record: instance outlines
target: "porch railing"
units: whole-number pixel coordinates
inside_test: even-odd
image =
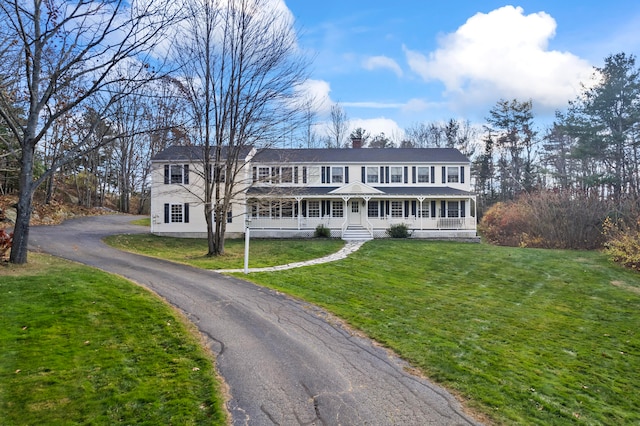
[[[390,226],[396,224],[406,224],[410,229],[417,230],[472,230],[476,228],[476,217],[454,218],[430,218],[408,217],[386,217],[384,218],[367,218],[364,226],[371,232],[376,229],[386,229]],[[314,229],[321,224],[331,229],[342,230],[346,225],[344,218],[333,218],[329,217],[317,218],[299,217],[301,218],[282,218],[278,219],[266,218],[252,218],[251,223],[251,228],[258,229]]]

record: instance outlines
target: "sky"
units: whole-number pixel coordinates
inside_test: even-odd
[[[594,67],[602,67],[605,57],[620,52],[636,55],[640,54],[640,1],[632,0],[545,0],[510,3],[486,0],[318,0],[282,0],[295,20],[299,35],[298,45],[312,60],[306,91],[315,97],[318,121],[328,120],[329,107],[336,102],[343,107],[353,128],[362,127],[374,135],[381,132],[400,140],[403,129],[420,122],[426,123],[458,119],[481,125],[491,109],[499,99],[532,100],[537,124],[542,127],[551,125],[556,110],[562,110],[578,95],[582,83],[588,83]]]

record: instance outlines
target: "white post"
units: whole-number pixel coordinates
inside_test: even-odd
[[[244,274],[248,274],[249,270],[248,266],[249,262],[249,253],[250,231],[250,220],[248,217],[245,222],[245,243],[244,264]]]

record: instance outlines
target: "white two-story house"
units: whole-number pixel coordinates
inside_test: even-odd
[[[227,234],[231,237],[240,237],[249,225],[252,237],[306,238],[314,235],[316,227],[323,225],[331,230],[331,236],[351,239],[384,238],[389,227],[395,224],[406,224],[413,238],[476,238],[475,194],[471,192],[470,161],[456,149],[442,148],[373,149],[367,148],[344,149],[248,149],[241,155],[236,176],[238,190],[227,216]],[[151,207],[152,217],[152,232],[159,235],[189,236],[200,237],[205,236],[206,224],[198,190],[201,182],[198,170],[197,147],[170,147],[153,158]]]

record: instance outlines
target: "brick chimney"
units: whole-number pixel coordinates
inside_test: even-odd
[[[352,148],[357,149],[362,148],[362,138],[357,137],[353,137],[351,138],[352,144]]]

